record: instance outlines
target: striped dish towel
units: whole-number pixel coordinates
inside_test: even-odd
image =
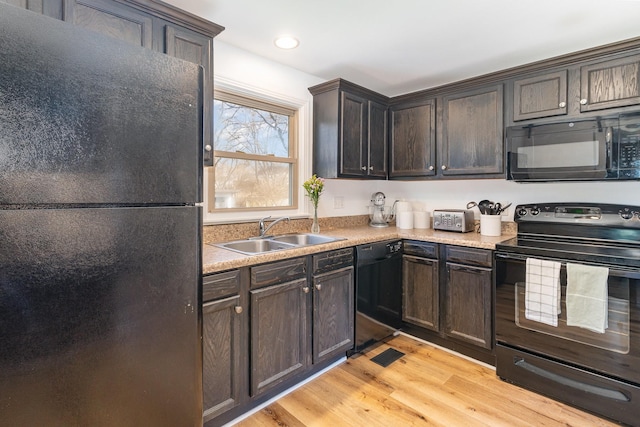
[[[558,326],[558,317],[561,312],[561,297],[560,274],[561,263],[559,262],[538,259],[534,258],[527,258],[526,263],[525,315],[527,319],[547,324],[554,326]]]

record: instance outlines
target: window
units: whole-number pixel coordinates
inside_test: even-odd
[[[297,185],[298,166],[297,151],[297,110],[224,92],[216,91],[214,102],[214,168],[213,189],[209,187],[209,211],[247,211],[285,209],[296,209],[298,196]]]

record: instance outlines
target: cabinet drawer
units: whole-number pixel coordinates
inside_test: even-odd
[[[239,293],[240,281],[240,274],[239,270],[232,270],[234,271],[229,271],[206,276],[203,277],[203,302],[212,300],[226,296]]]
[[[434,243],[418,241],[405,240],[403,244],[404,252],[405,254],[409,254],[427,258],[436,259],[438,258],[438,244]]]
[[[306,276],[307,270],[306,257],[285,260],[257,266],[251,268],[251,288],[254,288],[282,283]]]
[[[353,265],[353,248],[345,248],[347,249],[336,250],[315,255],[312,256],[313,264],[313,275],[328,271],[335,270]]]
[[[492,267],[492,251],[488,250],[455,246],[446,246],[446,258],[447,262],[475,265],[488,267]]]

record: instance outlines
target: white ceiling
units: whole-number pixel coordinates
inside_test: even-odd
[[[341,77],[389,96],[394,96],[504,69],[571,52],[640,36],[640,0],[164,0],[173,5],[226,27],[216,39],[327,80]],[[282,34],[292,34],[300,40],[300,47],[291,51],[283,51],[273,45],[275,37]]]

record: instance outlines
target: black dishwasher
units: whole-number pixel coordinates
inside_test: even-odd
[[[356,275],[356,297],[355,340],[355,347],[351,354],[360,352],[367,347],[393,335],[402,326],[402,240],[393,240],[357,246],[356,251],[357,270]]]

